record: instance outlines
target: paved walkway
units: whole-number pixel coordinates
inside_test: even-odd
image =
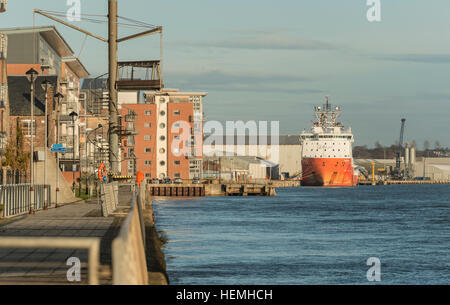
[[[119,217],[111,217],[107,218],[101,217],[101,211],[96,199],[90,202],[79,204],[70,204],[59,208],[46,211],[40,211],[33,215],[22,216],[4,225],[0,221],[0,236],[17,237],[97,237],[101,238],[100,260],[101,264],[100,273],[101,284],[107,284],[111,282],[111,242],[118,234],[123,218]],[[66,265],[67,259],[71,257],[78,257],[82,264],[82,281],[76,284],[87,284],[87,250],[29,249],[18,249],[0,248],[0,284],[73,284],[67,281],[67,272],[70,267]],[[129,204],[131,197],[129,190],[121,187],[119,194],[119,201],[124,205]]]

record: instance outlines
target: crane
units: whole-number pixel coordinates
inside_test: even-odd
[[[397,149],[396,158],[396,166],[394,171],[392,175],[394,179],[401,179],[405,176],[401,169],[401,160],[403,148],[403,144],[404,134],[406,119],[402,118],[404,119],[401,119],[401,126],[399,144]]]

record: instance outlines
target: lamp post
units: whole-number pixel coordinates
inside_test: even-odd
[[[86,167],[88,167],[87,165],[88,163],[87,144],[88,141],[91,142],[90,139],[90,135],[94,132],[95,132],[100,129],[103,128],[103,125],[99,123],[97,128],[93,130],[88,133],[87,132],[86,139],[86,145],[85,149],[86,155]],[[88,175],[86,175],[86,194],[88,194],[88,188],[89,190],[88,183]]]
[[[44,210],[47,210],[49,202],[48,204],[47,200],[48,196],[47,175],[47,159],[48,137],[48,120],[47,115],[48,117],[47,110],[47,99],[49,86],[51,86],[51,82],[46,79],[46,80],[43,81],[41,85],[45,92],[45,100],[44,104],[45,112],[45,125],[44,156]]]
[[[31,200],[29,214],[35,214],[34,207],[35,202],[34,193],[34,174],[33,163],[34,155],[33,157],[34,151],[34,113],[34,102],[35,90],[34,85],[36,78],[39,73],[32,68],[26,72],[27,77],[30,83],[30,99],[31,115],[31,119],[30,126],[31,124],[30,151],[30,184]]]
[[[57,135],[56,139],[58,145],[60,141],[60,106],[61,100],[65,97],[60,93],[58,93],[54,95],[54,99],[55,97],[57,101],[56,103],[57,113]],[[56,153],[57,166],[56,167],[56,185],[55,204],[55,208],[58,208],[58,194],[60,190],[59,189],[59,153]]]
[[[76,112],[72,112],[68,115],[72,118],[73,134],[73,154],[72,152],[73,158],[72,170],[73,174],[73,183],[72,185],[73,191],[75,194],[75,170],[76,172],[75,163],[76,156],[75,153],[75,120],[78,115]]]

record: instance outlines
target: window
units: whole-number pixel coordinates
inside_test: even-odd
[[[151,136],[149,135],[145,135],[144,138],[145,141],[150,141],[151,140]]]
[[[31,128],[33,131],[33,136],[37,135],[36,134],[36,122],[34,119],[33,124],[33,128],[32,127],[31,122],[31,120],[23,120],[22,123],[22,131],[25,136],[31,136]]]
[[[180,115],[180,110],[176,110],[172,113],[175,115]]]
[[[151,116],[151,111],[147,110],[149,111],[145,111],[145,115],[149,116],[150,114]]]
[[[144,123],[144,128],[150,128],[151,127],[151,123]]]
[[[150,153],[151,151],[151,149],[150,148],[146,148],[145,151],[146,153]]]
[[[180,165],[181,163],[181,161],[177,160],[175,160],[174,163],[174,165]]]
[[[175,135],[174,138],[174,140],[180,140],[180,136],[179,135]]]
[[[151,161],[147,160],[145,161],[145,165],[149,166],[153,163]]]
[[[160,114],[161,116],[165,116],[166,112],[165,111],[161,111]]]
[[[181,177],[180,173],[175,173],[174,176],[174,178],[180,178]]]
[[[150,178],[150,174],[148,173],[146,173],[145,176],[146,178]]]
[[[161,129],[163,129],[167,126],[163,123],[161,123],[160,126]]]

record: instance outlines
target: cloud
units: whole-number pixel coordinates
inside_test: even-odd
[[[397,55],[392,55],[374,56],[375,59],[380,60],[388,61],[405,62],[428,63],[434,63],[438,64],[443,63],[450,63],[450,54],[399,54]]]
[[[275,31],[245,31],[241,30],[239,37],[221,40],[199,41],[180,41],[176,43],[186,46],[195,47],[208,47],[230,49],[263,50],[328,50],[337,49],[334,45],[325,42],[294,36],[276,33]]]
[[[224,91],[249,91],[277,92],[292,93],[309,93],[313,94],[318,93],[323,93],[324,91],[317,89],[310,88],[304,84],[314,81],[312,78],[297,75],[281,74],[231,73],[218,70],[207,71],[209,72],[197,73],[166,73],[167,84],[177,84],[176,87],[183,88],[187,90]]]

